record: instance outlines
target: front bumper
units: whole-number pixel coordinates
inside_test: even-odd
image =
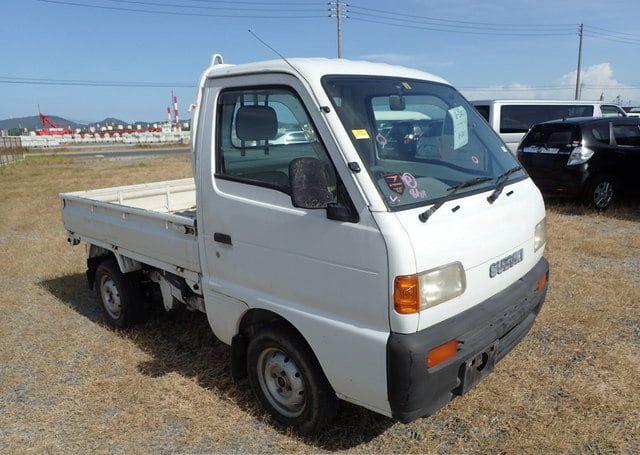
[[[387,343],[387,372],[388,396],[393,418],[406,423],[432,414],[451,400],[454,396],[463,394],[481,378],[487,375],[493,368],[493,364],[505,356],[527,333],[532,326],[546,296],[547,286],[536,293],[537,280],[543,275],[548,273],[549,264],[543,257],[527,274],[504,290],[479,304],[451,318],[426,329],[412,334],[391,333]],[[429,369],[425,366],[428,351],[454,338],[460,341],[458,353],[452,358]],[[473,384],[469,384],[469,376],[466,364],[483,352],[489,353],[490,362],[481,373],[476,373]]]

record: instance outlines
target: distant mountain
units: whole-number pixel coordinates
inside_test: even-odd
[[[81,123],[73,121],[54,115],[48,116],[58,127],[76,129],[76,128],[87,129],[98,125],[102,126],[134,125],[141,125],[145,127],[149,124],[161,123],[165,120],[127,122],[118,118],[108,117],[100,121],[95,122]],[[39,116],[31,116],[27,117],[13,118],[0,120],[0,129],[7,130],[16,128],[32,130],[39,129],[41,125]],[[190,119],[181,119],[181,122],[190,122]]]
[[[18,128],[31,130],[39,128],[41,125],[39,116],[30,116],[28,117],[13,118],[2,120],[0,120],[0,129],[4,129],[8,130],[14,128]],[[85,125],[76,122],[57,116],[48,116],[57,126],[65,128],[67,127],[72,128],[83,128]]]
[[[129,122],[112,117],[108,117],[100,121],[94,122],[89,123],[87,126],[94,126],[98,124],[102,126],[113,125],[115,126],[120,125],[127,125],[128,123]]]

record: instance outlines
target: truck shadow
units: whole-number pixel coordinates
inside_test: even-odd
[[[173,372],[195,379],[200,387],[234,401],[248,417],[255,416],[269,423],[281,434],[286,435],[289,431],[279,426],[257,404],[246,380],[235,384],[230,373],[230,348],[215,338],[204,314],[185,311],[174,314],[165,313],[160,302],[149,301],[146,320],[132,329],[113,332],[137,344],[139,348],[153,358],[149,361],[141,362],[138,366],[139,373],[152,377],[158,377]],[[342,401],[337,416],[325,430],[315,436],[299,436],[304,442],[324,451],[345,450],[370,441],[384,432],[394,424],[393,420],[378,414]],[[75,274],[42,281],[38,284],[66,305],[92,322],[111,329],[104,319],[95,293],[87,288],[85,274]]]

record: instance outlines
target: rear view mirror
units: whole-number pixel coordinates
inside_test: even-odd
[[[390,95],[389,98],[389,107],[391,111],[401,111],[405,110],[406,106],[405,100],[403,96],[401,95]]]
[[[300,157],[291,161],[289,167],[289,179],[292,203],[294,207],[310,209],[319,209],[326,208],[328,203],[332,200],[332,195],[328,190],[328,183],[323,164],[319,159],[311,157]]]

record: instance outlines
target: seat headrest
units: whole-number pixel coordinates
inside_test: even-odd
[[[241,106],[238,110],[236,114],[235,124],[237,137],[243,141],[251,141],[270,140],[276,137],[278,129],[278,124],[276,112],[272,107],[266,106],[252,105],[250,106]]]

